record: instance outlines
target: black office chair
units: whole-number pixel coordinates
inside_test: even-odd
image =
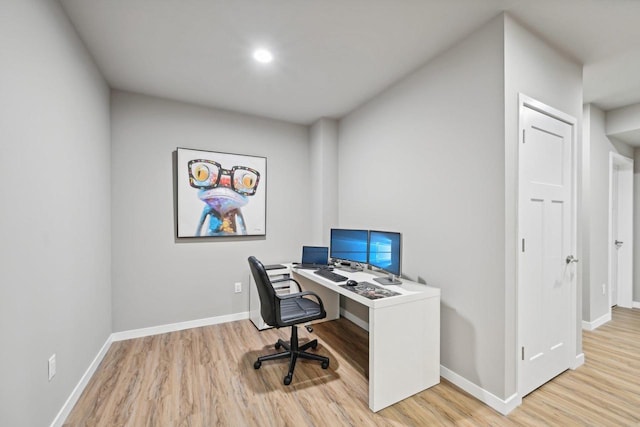
[[[306,352],[308,348],[316,349],[317,344],[317,338],[299,347],[297,325],[314,320],[325,318],[326,314],[322,301],[317,294],[309,291],[278,295],[271,284],[283,281],[293,281],[301,289],[297,281],[291,278],[280,279],[271,282],[262,263],[252,255],[248,260],[253,277],[257,287],[260,299],[262,319],[269,325],[278,328],[291,326],[291,338],[289,343],[279,339],[275,346],[276,350],[283,346],[287,351],[259,357],[254,364],[254,369],[259,369],[264,361],[286,358],[290,358],[288,374],[284,378],[284,385],[290,385],[297,359],[302,358],[320,361],[323,369],[327,369],[329,365],[329,358]],[[305,298],[305,296],[313,296],[318,302]]]

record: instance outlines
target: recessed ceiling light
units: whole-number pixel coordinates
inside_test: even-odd
[[[265,49],[260,48],[262,49],[256,49],[253,53],[253,58],[257,61],[261,63],[268,63],[272,62],[273,58],[273,56],[271,52]]]

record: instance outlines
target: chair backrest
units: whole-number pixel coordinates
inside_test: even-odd
[[[263,264],[258,259],[251,255],[248,259],[251,272],[257,288],[260,300],[261,311],[261,315],[263,319],[268,325],[276,327],[278,326],[278,322],[276,318],[276,293],[267,274]]]

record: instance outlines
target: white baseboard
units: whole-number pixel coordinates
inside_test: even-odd
[[[440,375],[444,378],[473,396],[482,402],[503,415],[506,415],[522,404],[522,397],[515,393],[506,399],[502,399],[483,389],[479,386],[447,368],[441,365],[440,368]],[[584,364],[585,360],[584,352],[577,355],[576,356],[572,366],[570,368],[573,370],[578,368]]]
[[[363,329],[367,331],[369,331],[369,326],[368,322],[365,321],[354,315],[348,311],[347,312],[344,308],[340,308],[340,315],[358,326]]]
[[[522,399],[516,393],[506,399],[502,399],[483,389],[479,386],[441,365],[440,368],[440,375],[444,378],[473,396],[482,402],[503,415],[506,415],[522,403]]]
[[[640,302],[636,301],[633,301],[632,308],[640,308]]]
[[[109,336],[104,344],[81,378],[79,382],[76,386],[51,424],[51,427],[60,427],[62,426],[84,390],[91,378],[94,374],[105,356],[112,343],[112,335]]]
[[[572,370],[574,370],[578,368],[584,364],[585,362],[585,357],[584,353],[581,353],[577,355],[573,364],[571,367]]]
[[[206,326],[230,322],[240,320],[249,319],[249,312],[243,312],[234,314],[207,318],[156,326],[113,333],[111,336],[114,342],[124,340],[149,336],[171,332]]]
[[[582,320],[582,329],[584,330],[591,331],[608,322],[611,320],[611,312],[608,313],[595,320],[591,322],[586,321]]]
[[[249,312],[243,312],[234,314],[207,318],[152,327],[138,329],[113,333],[110,335],[90,365],[53,421],[50,427],[61,427],[73,408],[93,375],[102,361],[113,342],[177,331],[199,327],[230,322],[240,320],[249,319]]]

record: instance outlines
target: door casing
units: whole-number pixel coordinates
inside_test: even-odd
[[[609,300],[608,307],[610,319],[612,305],[618,305],[622,307],[631,308],[633,304],[632,292],[633,268],[633,173],[634,160],[611,151],[609,158],[609,198],[608,271],[608,296]],[[622,238],[628,255],[624,275],[617,274],[617,256],[614,241]],[[628,224],[616,226],[621,217],[627,217]],[[612,289],[615,281],[617,285],[615,301]],[[621,236],[620,228],[625,235]],[[618,212],[615,218],[613,212]],[[624,212],[620,212],[621,206]],[[617,228],[618,232],[613,234]],[[616,169],[619,171],[616,175]]]

